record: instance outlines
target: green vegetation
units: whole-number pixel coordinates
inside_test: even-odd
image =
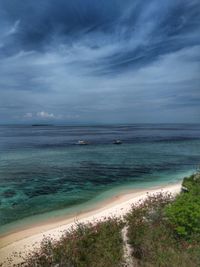
[[[113,267],[122,266],[123,256],[123,250],[121,233],[122,223],[119,219],[111,218],[104,222],[99,222],[94,225],[92,224],[78,224],[76,228],[72,229],[64,234],[60,240],[56,242],[54,240],[46,239],[43,240],[40,250],[28,256],[28,260],[27,258],[24,263],[19,266],[35,267],[38,266],[47,267],[53,266],[60,267],[96,267]]]
[[[137,261],[139,266],[179,267],[177,266],[188,267],[195,267],[200,266],[200,193],[200,175],[196,174],[184,179],[183,183],[186,193],[182,192],[174,200],[170,194],[160,194],[149,198],[142,204],[133,206],[131,212],[125,217],[129,226],[129,241],[133,249],[133,256]]]
[[[183,183],[182,182],[183,187],[187,188],[189,193],[193,194],[194,195],[199,195],[200,193],[200,173],[196,173],[198,174],[194,174],[189,177],[184,178]]]
[[[189,193],[184,193],[179,196],[174,203],[173,203],[166,209],[166,213],[175,230],[175,231],[179,236],[184,238],[188,240],[199,239],[200,241],[200,196],[195,196]]]
[[[166,208],[166,212],[168,217],[174,228],[176,233],[181,237],[185,238],[187,240],[194,240],[200,241],[200,174],[196,174],[184,179],[183,186],[186,190],[186,192],[181,194],[177,196],[176,200],[170,205]]]
[[[125,216],[124,221],[114,218],[109,218],[107,221],[84,225],[79,223],[76,228],[72,229],[63,235],[59,241],[55,241],[47,239],[44,240],[39,251],[29,255],[21,266],[33,267],[45,267],[49,266],[56,267],[118,267],[127,266],[123,257],[123,242],[121,232],[122,228],[126,225],[128,226],[128,240],[132,249],[132,255],[135,267],[196,267],[200,266],[200,173],[196,174],[184,179],[183,184],[184,191],[175,198],[170,194],[157,194],[153,196],[149,196],[145,201],[133,205],[131,211]]]

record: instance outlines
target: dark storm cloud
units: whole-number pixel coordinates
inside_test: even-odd
[[[72,45],[82,39],[89,46],[94,49],[98,49],[99,46],[115,42],[120,43],[128,42],[126,47],[118,49],[109,55],[102,59],[104,64],[107,63],[110,68],[121,68],[134,64],[138,65],[147,63],[153,60],[160,55],[186,47],[200,43],[199,27],[200,15],[200,3],[197,1],[150,1],[126,1],[126,2],[114,0],[106,1],[88,0],[84,1],[80,0],[71,1],[61,0],[56,1],[50,0],[45,0],[38,2],[30,0],[25,2],[17,0],[12,1],[1,1],[1,16],[7,23],[14,24],[18,21],[20,24],[19,30],[14,33],[7,41],[6,45],[2,49],[6,54],[15,53],[22,50],[26,51],[48,49],[49,43],[53,43],[55,39],[62,43]],[[196,35],[191,36],[193,31]]]
[[[158,117],[157,112],[168,112],[169,121],[175,104],[181,113],[180,107],[185,105],[195,116],[193,120],[197,120],[200,109],[197,104],[199,97],[200,79],[199,81],[200,63],[200,2],[196,0],[169,0],[165,1],[155,0],[134,0],[108,0],[69,0],[44,0],[38,1],[28,0],[24,1],[16,0],[0,0],[0,90],[1,120],[11,120],[15,109],[13,107],[17,106],[15,120],[40,118],[65,120],[70,119],[81,118],[80,114],[84,115],[83,120],[113,120],[137,121],[141,119],[148,120],[149,111],[155,116],[155,121],[163,119]],[[131,113],[137,114],[139,112],[144,115],[131,117]],[[189,120],[185,114],[182,120]],[[178,121],[182,117],[177,115]],[[101,115],[98,114],[101,109]]]
[[[111,31],[114,25],[113,25],[120,15],[120,4],[115,1],[91,1],[86,0],[86,1],[79,0],[71,1],[60,0],[56,1],[50,0],[45,0],[38,2],[30,0],[24,2],[17,0],[12,1],[1,1],[1,16],[11,24],[19,20],[20,22],[20,28],[11,39],[17,40],[16,50],[22,49],[26,51],[31,49],[36,50],[40,50],[45,48],[50,44],[47,42],[52,42],[54,38],[60,38],[60,42],[65,42],[72,44],[84,35],[86,35],[96,31],[105,33]],[[10,49],[13,43],[9,43]]]

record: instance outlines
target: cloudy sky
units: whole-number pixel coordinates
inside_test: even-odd
[[[65,123],[118,123],[153,122],[200,122],[200,0],[194,0],[71,0],[25,0],[0,0],[0,123],[21,123],[42,122]]]

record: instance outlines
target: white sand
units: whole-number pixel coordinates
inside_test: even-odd
[[[40,243],[45,236],[49,236],[55,239],[59,239],[63,232],[68,229],[78,221],[83,223],[92,222],[99,220],[104,220],[105,217],[114,216],[120,217],[127,213],[130,209],[132,204],[144,199],[147,197],[147,193],[150,194],[154,194],[160,192],[169,192],[173,194],[179,193],[181,188],[181,183],[179,183],[160,187],[142,190],[137,190],[119,195],[107,201],[102,203],[101,206],[94,210],[80,214],[75,217],[70,218],[48,223],[41,225],[34,226],[29,229],[22,230],[3,237],[0,240],[0,263],[3,263],[3,267],[13,266],[14,263],[18,263],[22,260],[16,256],[13,258],[13,254],[20,253],[23,255],[32,250],[39,247]],[[10,263],[7,259],[11,257],[14,261]]]

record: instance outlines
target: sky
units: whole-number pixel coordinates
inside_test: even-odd
[[[25,0],[0,0],[0,123],[31,123],[35,122],[46,123],[149,123],[200,123],[200,0],[194,0],[65,0]]]

